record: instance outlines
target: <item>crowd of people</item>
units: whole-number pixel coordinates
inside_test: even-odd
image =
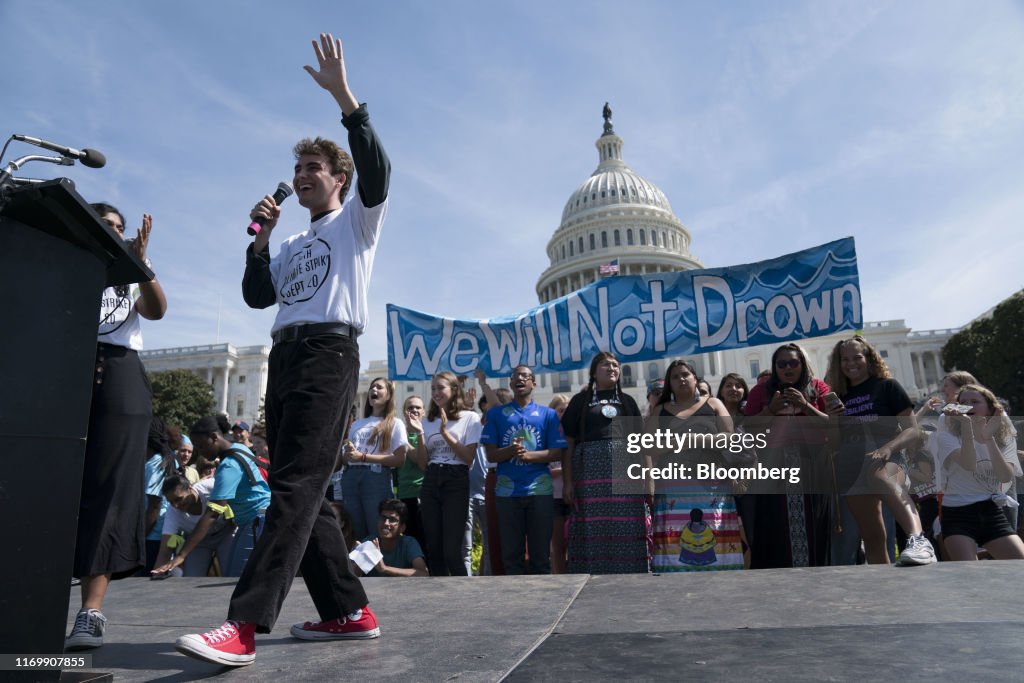
[[[398,413],[394,384],[385,377],[373,379],[361,412],[349,419],[359,377],[358,339],[368,320],[367,288],[387,207],[391,165],[366,112],[349,88],[340,40],[323,33],[313,44],[318,66],[304,69],[339,105],[351,155],[326,138],[302,139],[294,149],[294,185],[299,204],[309,211],[310,228],[285,239],[275,257],[268,244],[281,212],[275,197],[262,197],[250,212],[255,239],[247,249],[242,299],[253,308],[276,306],[263,426],[208,415],[189,425],[168,425],[152,413],[151,393],[137,351],[143,348],[139,318],[160,319],[168,307],[158,280],[105,290],[102,299],[74,570],[81,583],[82,605],[65,646],[72,651],[102,646],[107,619],[100,610],[111,580],[142,573],[155,579],[212,575],[239,576],[222,626],[176,639],[178,652],[221,665],[242,666],[255,661],[255,634],[271,632],[294,578],[301,574],[320,618],[292,625],[290,635],[303,640],[366,639],[381,635],[359,577],[389,577],[702,571],[871,563],[928,564],[937,560],[1024,559],[1016,515],[1020,454],[1008,407],[967,372],[950,372],[939,395],[916,407],[865,338],[855,337],[836,344],[823,380],[816,376],[799,344],[782,344],[762,378],[726,374],[715,395],[687,360],[672,360],[663,379],[651,383],[643,408],[622,388],[620,360],[608,351],[595,355],[581,391],[536,404],[534,368],[515,366],[504,387],[492,388],[480,370],[474,388],[466,378],[442,371],[432,378],[429,397],[409,396]],[[769,462],[802,471],[808,481],[832,481],[829,491],[796,487],[766,493],[731,475],[642,482],[639,492],[628,487],[626,438],[664,424],[701,426],[706,434],[759,436],[761,445],[740,452],[707,443],[676,454],[685,462],[730,465]],[[111,205],[95,204],[96,216],[123,237],[125,217]],[[144,263],[153,219],[146,214],[130,250]],[[649,473],[670,454],[650,449],[637,456]],[[360,558],[375,557],[368,565],[349,560],[357,545]]]
[[[351,421],[338,450],[336,471],[325,494],[343,531],[347,550],[367,541],[380,549],[383,558],[371,572],[352,568],[359,575],[400,577],[580,573],[624,573],[896,563],[908,566],[982,557],[1024,559],[1016,509],[1022,455],[1006,407],[970,374],[959,370],[944,377],[942,393],[915,406],[868,341],[857,335],[835,345],[824,380],[816,378],[799,344],[785,344],[774,351],[771,369],[749,383],[736,372],[725,375],[715,397],[687,360],[671,361],[663,380],[651,382],[643,409],[620,387],[619,361],[610,353],[597,354],[590,366],[590,383],[574,396],[558,395],[546,407],[532,401],[537,378],[528,366],[516,367],[504,386],[494,390],[480,371],[477,387],[466,389],[467,379],[444,371],[433,377],[429,401],[410,395],[399,412],[391,380],[373,378],[360,417]],[[221,417],[197,421],[187,436],[154,417],[147,464],[149,550],[154,576],[239,576],[272,497],[258,462],[272,460],[263,432]],[[831,491],[799,490],[767,494],[751,492],[749,482],[709,478],[650,482],[642,494],[620,489],[626,425],[695,424],[714,430],[770,432],[764,450],[742,454],[746,464],[775,456],[835,484]],[[702,447],[684,455],[692,460],[736,464],[730,454]],[[648,465],[657,465],[659,453],[644,453]],[[218,505],[234,512],[227,520]]]

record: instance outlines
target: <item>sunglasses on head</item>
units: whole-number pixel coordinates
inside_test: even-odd
[[[791,368],[795,369],[801,366],[801,361],[798,359],[790,359],[788,360],[780,360],[776,361],[776,368],[782,370],[787,368]]]

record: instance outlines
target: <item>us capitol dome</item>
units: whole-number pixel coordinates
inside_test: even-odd
[[[563,210],[560,224],[549,241],[546,249],[550,264],[537,281],[536,292],[541,305],[601,279],[600,268],[617,258],[620,276],[703,268],[701,262],[690,253],[691,234],[676,215],[662,190],[632,170],[622,158],[623,139],[613,131],[610,109],[606,103],[604,110],[604,132],[595,142],[599,155],[599,164],[593,173],[570,196]]]

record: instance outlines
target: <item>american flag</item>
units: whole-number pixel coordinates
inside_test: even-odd
[[[603,276],[616,274],[619,273],[619,259],[615,259],[607,263],[599,265],[599,274]]]

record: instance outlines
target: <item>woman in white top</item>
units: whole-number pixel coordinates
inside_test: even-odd
[[[410,433],[420,433],[419,446],[409,454],[417,464],[426,469],[420,496],[421,510],[429,569],[432,576],[466,576],[467,572],[462,553],[462,543],[468,514],[469,496],[469,466],[473,463],[482,427],[479,415],[467,407],[462,387],[455,375],[449,372],[440,372],[433,377],[431,387],[431,402],[425,423],[418,417],[408,416]]]
[[[343,445],[342,456],[346,467],[342,482],[342,501],[352,516],[356,540],[362,539],[377,529],[378,508],[381,502],[394,497],[392,482],[392,469],[404,465],[408,444],[405,425],[397,416],[393,382],[379,376],[372,381],[364,405],[363,418],[350,425],[349,436]]]
[[[78,514],[78,527],[74,555],[73,576],[80,578],[82,607],[64,647],[72,651],[102,646],[106,619],[101,610],[110,581],[134,575],[145,563],[145,533],[138,488],[143,480],[147,437],[152,415],[152,392],[138,353],[144,347],[140,319],[159,320],[166,313],[167,301],[156,276],[149,281],[108,287],[101,294],[95,368]],[[123,240],[126,219],[116,207],[98,202],[90,207]],[[142,225],[129,248],[139,260],[148,264],[147,249],[152,227],[151,215],[143,214]]]
[[[947,411],[948,431],[939,431],[936,436],[938,465],[942,473],[944,495],[941,511],[942,531],[947,552],[951,560],[977,560],[977,546],[983,546],[994,559],[1024,559],[1024,544],[1015,533],[1002,507],[1017,504],[1006,496],[1010,483],[1021,471],[1017,458],[1013,428],[996,398],[988,388],[970,383],[961,389],[955,401],[972,409],[965,416],[953,410]]]

